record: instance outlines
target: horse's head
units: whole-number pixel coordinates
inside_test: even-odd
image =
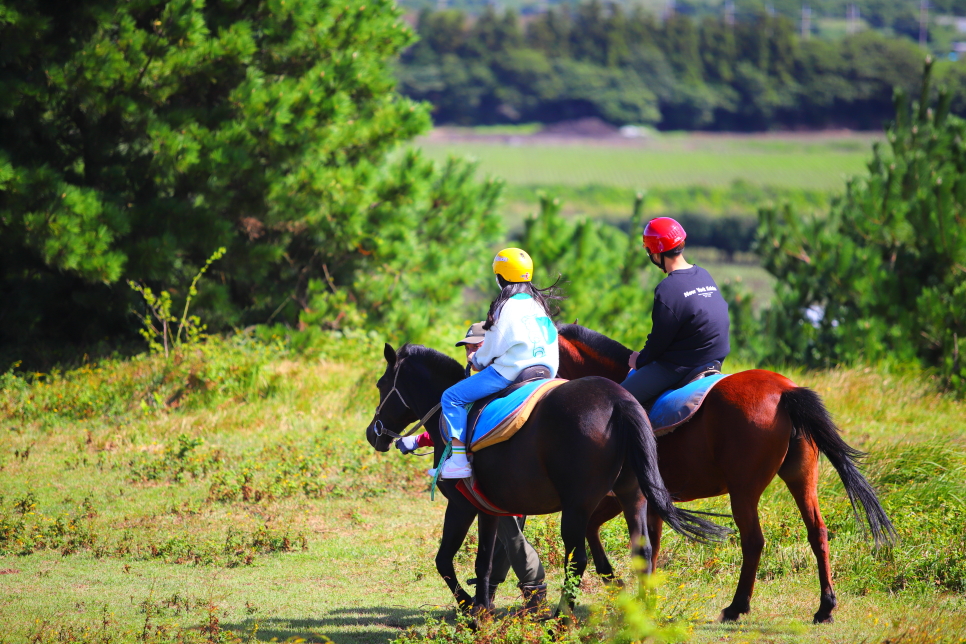
[[[431,409],[440,402],[443,391],[463,378],[463,368],[455,359],[422,345],[405,344],[397,353],[387,342],[383,352],[387,363],[385,371],[376,383],[381,398],[373,418],[366,431],[367,439],[374,449],[384,452],[389,449],[394,439],[399,437],[406,427],[420,419],[420,414],[430,414],[422,422],[428,422],[432,416]]]
[[[374,449],[381,452],[388,451],[396,435],[402,432],[406,426],[418,420],[415,412],[407,405],[400,390],[400,386],[405,386],[405,376],[400,380],[401,372],[405,364],[405,358],[400,358],[390,344],[386,342],[383,353],[387,363],[385,371],[376,383],[380,396],[380,400],[373,418],[366,430],[367,440]]]

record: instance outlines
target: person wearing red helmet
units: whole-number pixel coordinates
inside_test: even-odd
[[[660,217],[650,221],[645,228],[643,242],[651,261],[667,275],[655,288],[652,315],[652,329],[642,350],[631,353],[628,365],[631,371],[622,385],[645,405],[666,390],[685,384],[680,381],[695,368],[716,361],[723,363],[730,351],[730,323],[727,303],[721,295],[713,278],[704,268],[688,263],[683,254],[687,233],[675,219]]]

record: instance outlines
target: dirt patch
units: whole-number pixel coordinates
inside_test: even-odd
[[[21,572],[19,569],[7,568],[9,569],[0,569],[0,575],[17,574]]]
[[[620,129],[595,117],[574,120],[563,121],[545,126],[541,131],[531,136],[576,137],[602,138],[620,137]]]
[[[874,141],[883,140],[881,132],[854,131],[845,129],[756,132],[716,132],[696,131],[685,133],[663,133],[639,127],[619,128],[596,117],[550,123],[533,133],[509,132],[495,132],[467,127],[441,126],[435,128],[419,139],[422,143],[437,144],[468,143],[472,142],[516,146],[570,145],[616,147],[635,147],[659,150],[668,149],[712,148],[737,143],[770,143],[775,142],[858,145],[865,148]]]

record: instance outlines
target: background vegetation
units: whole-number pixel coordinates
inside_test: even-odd
[[[798,38],[796,24],[784,16],[761,11],[730,23],[722,15],[697,19],[677,12],[662,19],[639,5],[628,8],[595,0],[575,5],[562,5],[531,17],[523,24],[511,9],[501,14],[489,7],[471,21],[461,10],[421,11],[416,29],[422,40],[405,53],[397,72],[403,94],[432,102],[437,123],[478,124],[523,121],[551,122],[593,115],[616,124],[655,124],[664,129],[762,130],[793,127],[824,127],[877,128],[892,115],[891,96],[894,86],[912,91],[918,84],[922,52],[912,41],[869,30],[836,40]],[[959,71],[947,73],[957,95],[963,94]]]

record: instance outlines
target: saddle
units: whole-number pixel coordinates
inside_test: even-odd
[[[536,380],[549,380],[552,376],[552,371],[547,367],[540,364],[523,369],[514,381],[504,389],[479,400],[473,404],[467,415],[466,445],[472,445],[477,424],[485,408],[493,401],[505,398],[525,385]]]
[[[659,437],[669,433],[679,426],[687,422],[699,409],[710,390],[719,382],[728,376],[721,373],[721,362],[716,361],[694,369],[682,378],[679,385],[661,394],[646,410],[652,425],[655,436]]]
[[[697,380],[722,373],[722,363],[716,360],[701,366],[697,367],[684,376],[673,389],[680,388]]]

